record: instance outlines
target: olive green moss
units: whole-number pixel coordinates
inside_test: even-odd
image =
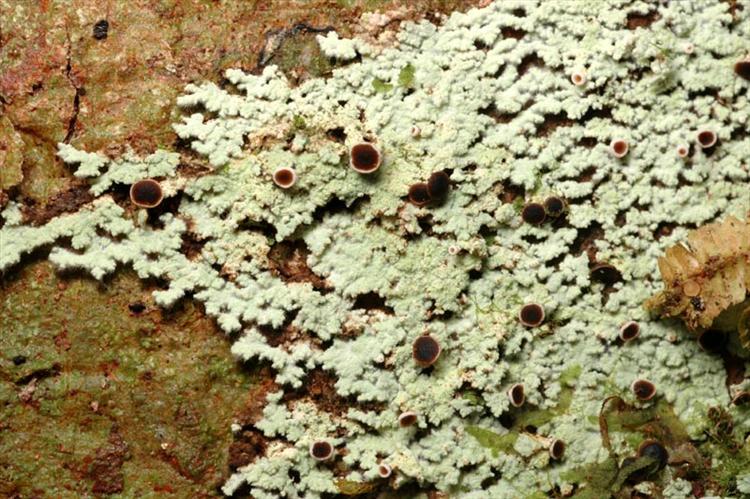
[[[151,284],[141,284],[133,273],[126,270],[101,283],[74,275],[56,275],[47,262],[38,262],[3,278],[0,284],[0,314],[3,332],[0,339],[0,496],[19,494],[25,497],[40,493],[63,497],[79,497],[90,494],[96,477],[90,474],[91,460],[106,443],[111,432],[119,432],[130,449],[123,465],[124,483],[123,497],[143,497],[153,493],[154,487],[169,485],[181,497],[215,493],[227,470],[227,449],[233,438],[227,423],[241,411],[247,401],[242,395],[254,384],[254,378],[241,370],[228,354],[228,342],[194,304],[187,301],[168,313],[156,307],[150,294]]]

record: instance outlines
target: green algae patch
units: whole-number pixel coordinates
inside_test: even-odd
[[[602,462],[590,465],[578,470],[574,470],[563,473],[562,478],[570,483],[585,484],[572,496],[578,499],[599,499],[605,497],[610,497],[621,491],[628,477],[634,473],[646,471],[656,463],[654,458],[643,456],[635,459],[625,466],[619,467],[616,460],[611,457]]]
[[[292,120],[293,128],[296,130],[304,130],[307,126],[306,122],[303,116],[299,115],[295,115]]]
[[[500,434],[494,431],[474,425],[465,426],[465,431],[475,439],[481,446],[491,450],[493,456],[497,457],[501,452],[505,453],[512,452],[515,443],[518,437],[518,433],[514,432],[510,432],[505,434]]]
[[[590,417],[590,421],[599,423],[604,448],[611,448],[610,432],[637,433],[627,438],[634,448],[642,439],[642,435],[651,436],[671,445],[690,440],[684,423],[676,416],[672,407],[663,399],[650,406],[643,408],[634,407],[624,402],[620,397],[614,396],[604,401],[598,418]]]
[[[468,401],[473,405],[478,406],[482,406],[483,402],[479,393],[475,391],[468,390],[461,393],[462,398],[466,399]]]
[[[23,142],[19,134],[14,130],[10,121],[5,117],[0,117],[0,166],[0,190],[6,190],[19,184],[23,178],[22,166],[23,162]]]
[[[514,425],[514,428],[521,430],[529,426],[537,428],[552,421],[552,419],[566,413],[569,409],[573,399],[575,383],[582,371],[581,366],[576,364],[565,369],[561,374],[559,380],[562,388],[558,397],[556,407],[549,409],[527,409],[522,411],[518,416]]]
[[[414,83],[415,72],[415,68],[412,64],[408,64],[399,72],[398,79],[398,83],[400,87],[407,88],[411,88]]]
[[[374,78],[372,82],[372,88],[377,92],[385,93],[390,91],[394,88],[392,84],[387,83],[379,78]]]
[[[750,444],[745,443],[743,447],[738,450],[714,444],[709,444],[701,449],[707,459],[713,460],[717,465],[712,468],[703,470],[704,479],[715,482],[719,486],[719,490],[722,495],[729,496],[739,493],[738,486],[738,478],[743,475],[747,476],[748,470],[750,470]],[[747,493],[747,490],[741,492]]]

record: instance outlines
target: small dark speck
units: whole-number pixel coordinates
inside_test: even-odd
[[[287,472],[290,479],[291,479],[293,483],[298,483],[301,481],[301,477],[300,473],[296,470],[291,469]]]
[[[705,307],[701,298],[696,296],[697,297],[692,297],[690,301],[693,308],[697,311],[702,311],[706,308]]]
[[[93,37],[98,40],[106,39],[108,34],[108,29],[109,25],[108,21],[103,19],[99,21],[94,25],[93,30]]]
[[[17,355],[12,358],[12,363],[13,361],[14,365],[19,366],[23,364],[27,361],[26,357],[22,355]]]
[[[146,307],[143,303],[139,302],[135,302],[128,305],[129,310],[134,314],[138,315],[139,314],[143,312],[146,308]]]

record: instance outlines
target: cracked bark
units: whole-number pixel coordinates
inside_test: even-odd
[[[71,116],[68,121],[67,131],[63,143],[68,144],[75,132],[80,105],[80,97],[83,93],[83,89],[77,85],[71,75],[72,69],[72,43],[69,31],[66,32],[67,46],[65,77],[74,89],[75,91],[73,102],[73,111]]]

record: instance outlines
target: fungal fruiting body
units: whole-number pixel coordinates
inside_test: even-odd
[[[408,196],[411,203],[417,206],[424,206],[428,204],[432,199],[429,193],[428,185],[423,182],[413,184],[409,189]]]
[[[545,316],[545,312],[542,305],[535,303],[525,304],[519,311],[518,316],[520,323],[527,327],[538,327],[544,322]]]
[[[450,189],[450,177],[443,171],[438,171],[431,174],[427,182],[419,182],[410,186],[408,193],[409,202],[417,206],[424,206],[433,201],[441,201],[446,197]]]
[[[638,323],[634,321],[629,321],[621,326],[619,334],[620,339],[625,342],[631,341],[635,339],[639,336],[640,332],[640,327]]]
[[[652,399],[656,394],[656,387],[651,381],[644,379],[636,379],[631,385],[631,389],[633,393],[638,400],[644,401],[648,401]]]
[[[524,222],[535,226],[541,225],[545,221],[546,217],[546,211],[544,206],[539,203],[532,202],[525,205],[522,210],[521,216]]]
[[[450,189],[450,177],[443,171],[438,171],[433,173],[432,173],[427,182],[427,186],[430,197],[436,200],[440,200],[446,197]]]
[[[417,414],[412,411],[406,411],[401,413],[398,418],[398,422],[401,427],[409,427],[416,423],[417,419]]]
[[[619,159],[624,157],[628,154],[629,150],[629,145],[627,141],[623,139],[613,139],[610,144],[610,152],[614,157]]]
[[[525,400],[525,392],[524,385],[520,383],[516,383],[509,388],[507,393],[510,402],[512,406],[516,407],[520,407],[524,404]]]
[[[639,446],[636,455],[625,458],[622,462],[620,468],[621,470],[630,468],[637,464],[638,459],[646,458],[648,460],[645,464],[630,471],[627,478],[627,483],[636,484],[648,479],[653,475],[665,467],[669,459],[669,455],[665,447],[660,442],[650,439],[642,442]]]
[[[680,317],[691,330],[699,332],[709,328],[723,312],[746,301],[750,285],[750,224],[733,217],[727,217],[724,221],[708,224],[688,233],[686,244],[679,243],[667,249],[658,262],[661,277],[664,283],[664,290],[646,301],[646,307],[664,317]],[[745,347],[750,347],[750,338],[744,340]]]
[[[686,144],[678,144],[676,147],[676,154],[681,158],[686,158],[689,154],[690,149],[688,145]]]
[[[309,452],[311,457],[317,461],[327,461],[333,456],[334,450],[333,446],[327,441],[323,440],[313,441],[310,445]]]
[[[735,73],[742,78],[746,80],[750,81],[750,58],[746,58],[735,63],[734,68]]]
[[[700,130],[696,135],[696,139],[698,143],[701,148],[706,149],[713,147],[716,143],[718,139],[716,133],[708,129]]]
[[[556,196],[551,196],[546,198],[544,202],[544,208],[547,215],[553,218],[558,217],[564,213],[566,209],[566,203],[564,199],[560,197]]]
[[[565,443],[559,439],[553,439],[549,446],[548,450],[550,457],[554,460],[559,460],[563,457],[566,447]]]
[[[361,174],[370,174],[378,170],[382,162],[382,155],[379,149],[371,143],[364,142],[353,145],[350,151],[350,167]]]
[[[391,476],[392,472],[392,467],[389,465],[385,463],[381,463],[378,467],[378,475],[382,478],[387,478]]]
[[[664,446],[658,441],[649,439],[642,442],[639,446],[637,453],[637,457],[647,457],[651,458],[655,461],[657,470],[663,469],[667,465],[669,458],[669,454]]]
[[[586,74],[584,71],[580,70],[572,73],[570,78],[572,83],[577,86],[584,86],[587,80]]]
[[[137,206],[143,208],[153,208],[159,205],[163,199],[163,194],[161,186],[156,180],[150,179],[143,179],[132,184],[129,191],[131,202]]]
[[[441,352],[441,348],[437,340],[428,334],[421,335],[414,341],[412,351],[414,360],[420,367],[425,368],[430,366],[436,362]]]
[[[297,179],[297,175],[294,169],[289,167],[279,167],[274,171],[273,176],[273,180],[275,184],[279,187],[283,189],[287,189],[292,187],[296,183]]]

